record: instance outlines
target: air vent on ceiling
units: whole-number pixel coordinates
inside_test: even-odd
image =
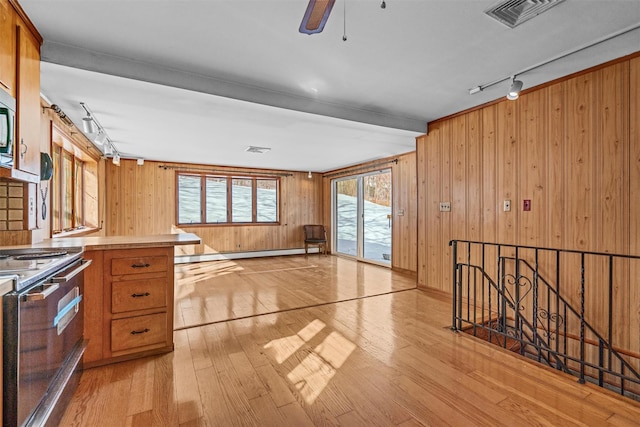
[[[511,28],[513,28],[522,23],[548,10],[554,6],[565,0],[504,0],[485,11],[486,14]]]
[[[270,151],[271,149],[266,147],[250,146],[245,150],[246,152],[257,153],[261,154]]]

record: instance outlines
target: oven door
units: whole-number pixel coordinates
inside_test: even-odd
[[[8,388],[5,380],[5,393],[15,393],[16,401],[10,403],[9,407],[10,425],[22,426],[26,422],[33,423],[29,418],[41,413],[43,408],[38,408],[43,398],[55,388],[58,375],[69,358],[82,341],[83,333],[83,274],[79,274],[91,262],[80,260],[44,283],[38,284],[17,295],[18,340],[14,345],[17,358],[17,374]],[[5,426],[8,415],[5,411]],[[15,385],[18,390],[10,390]]]

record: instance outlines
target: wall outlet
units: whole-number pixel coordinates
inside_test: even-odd
[[[440,202],[440,212],[450,212],[451,210],[451,206],[450,202]]]
[[[511,200],[504,200],[503,205],[503,211],[505,212],[509,212],[511,209]]]

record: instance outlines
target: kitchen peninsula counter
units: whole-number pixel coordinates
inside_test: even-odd
[[[58,248],[83,247],[84,251],[83,257],[93,262],[85,271],[84,282],[84,338],[90,340],[83,357],[84,368],[88,368],[151,355],[166,353],[173,350],[174,296],[174,248],[178,245],[201,244],[200,237],[191,233],[141,236],[75,237],[53,239],[40,243],[40,247]]]
[[[139,249],[147,247],[161,247],[196,244],[200,244],[201,240],[198,236],[192,233],[181,233],[177,234],[170,234],[139,236],[106,236],[70,237],[49,239],[32,246],[37,247],[49,247],[53,248],[76,247],[83,247],[87,251],[94,250]]]

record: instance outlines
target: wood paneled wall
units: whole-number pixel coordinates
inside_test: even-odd
[[[636,189],[640,180],[640,140],[638,128],[640,117],[638,110],[640,59],[638,54],[526,92],[516,101],[501,101],[430,124],[428,135],[417,138],[419,239],[419,286],[451,292],[449,240],[458,239],[628,254],[640,254],[638,218],[640,211]],[[451,201],[451,212],[439,212],[440,201]],[[511,212],[503,212],[503,200],[511,200]],[[523,211],[524,199],[531,200],[531,211]]]
[[[282,177],[280,183],[280,225],[186,226],[179,229],[176,225],[176,171],[182,168],[189,170],[199,166],[191,164],[174,164],[145,161],[144,166],[138,166],[135,160],[122,160],[119,168],[110,162],[106,162],[106,206],[105,235],[141,235],[169,233],[182,231],[196,233],[204,243],[196,248],[180,248],[190,253],[240,252],[252,251],[290,249],[303,247],[303,237],[302,224],[319,223],[322,217],[322,192],[321,177],[316,174],[310,180],[305,172],[284,172],[292,175]],[[233,174],[234,168],[206,166],[200,166],[203,171],[207,170],[226,171]],[[255,169],[256,174],[284,171],[259,170]],[[164,169],[160,165],[168,165],[172,168]]]
[[[429,124],[429,133],[417,139],[418,192],[418,286],[452,292],[452,264],[449,241],[455,239],[623,254],[640,255],[640,54],[635,54],[528,91],[515,101],[500,101]],[[623,265],[614,281],[613,298],[615,345],[640,354],[637,332],[640,322],[640,273],[637,263],[630,263],[625,269]],[[585,298],[591,322],[600,328],[607,323],[607,270],[595,266],[586,272],[589,282]],[[575,281],[563,280],[571,289],[564,288],[570,299],[579,299],[579,290]],[[442,200],[451,202],[451,212],[439,212],[439,204]],[[511,212],[503,211],[503,200],[511,200]],[[524,199],[531,200],[531,211],[523,211]]]
[[[412,152],[386,159],[382,159],[327,173],[323,180],[323,222],[327,227],[329,239],[331,235],[331,193],[332,177],[341,177],[363,173],[376,170],[390,168],[392,172],[392,183],[393,187],[392,196],[392,249],[391,260],[393,269],[415,273],[417,269],[417,203],[416,152]],[[396,158],[398,163],[390,162],[381,166],[375,166]]]

